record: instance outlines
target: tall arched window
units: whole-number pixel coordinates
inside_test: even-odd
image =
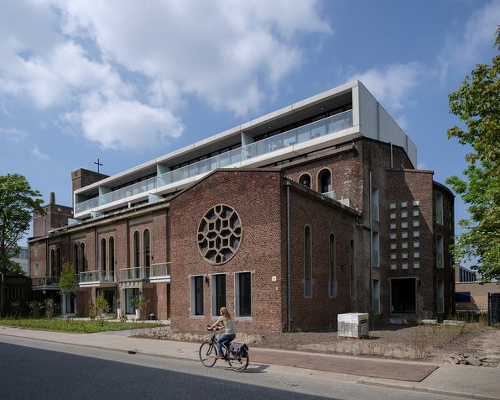
[[[56,259],[55,272],[55,276],[57,276],[59,277],[61,273],[61,253],[59,248],[57,248],[56,251]]]
[[[318,178],[318,190],[322,193],[327,193],[332,191],[331,175],[330,170],[326,169],[324,169],[319,173]]]
[[[151,259],[150,238],[150,232],[147,228],[144,232],[144,239],[143,243],[144,247],[144,266],[146,267],[150,267],[151,263]]]
[[[354,242],[355,241],[351,240],[349,246],[349,256],[350,278],[350,293],[351,297],[354,297],[356,293],[356,285],[355,287],[356,279],[355,263],[354,256]]]
[[[87,268],[86,262],[87,264],[86,258],[86,254],[85,243],[82,242],[80,245],[81,261],[81,272],[86,271],[86,266]]]
[[[110,274],[113,278],[114,277],[115,267],[115,263],[114,244],[114,237],[110,237],[109,240],[109,260]]]
[[[311,177],[308,173],[301,175],[299,179],[299,183],[304,186],[308,188],[311,188]]]
[[[310,226],[306,226],[304,232],[304,266],[305,270],[304,279],[304,293],[305,297],[312,297],[312,245],[311,230]]]
[[[331,233],[329,239],[329,294],[332,298],[336,296],[336,281],[335,258],[335,239],[333,233]]]
[[[140,267],[140,236],[138,231],[134,232],[134,267]]]
[[[73,260],[74,268],[76,272],[76,274],[79,274],[80,270],[79,255],[78,248],[78,244],[75,243],[73,247]]]
[[[103,238],[101,240],[101,261],[100,270],[102,271],[106,271],[106,240],[107,239]]]
[[[55,262],[56,264],[55,257],[55,251],[53,248],[50,252],[50,265],[49,276],[55,276],[55,267],[56,269]]]

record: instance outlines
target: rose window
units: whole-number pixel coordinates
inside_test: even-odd
[[[214,264],[223,264],[232,258],[238,249],[242,236],[242,230],[240,218],[234,209],[226,205],[216,205],[207,212],[202,219],[199,226],[197,240],[200,252],[207,262]]]

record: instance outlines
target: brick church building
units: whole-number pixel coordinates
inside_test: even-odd
[[[173,328],[184,330],[200,330],[214,319],[223,304],[233,313],[239,331],[265,331],[335,329],[337,313],[368,312],[381,318],[403,317],[409,320],[446,316],[454,311],[454,285],[453,260],[449,250],[454,234],[454,196],[445,186],[433,181],[433,171],[417,170],[417,148],[360,81],[353,81],[109,177],[82,168],[73,172],[73,208],[58,206],[52,198],[45,216],[35,216],[33,237],[29,239],[31,275],[34,279],[34,289],[59,300],[63,314],[86,316],[90,305],[100,293],[109,301],[113,313],[135,316],[132,299],[142,293],[148,300],[146,314],[170,320]],[[58,279],[63,263],[71,262],[79,280],[76,296],[58,298]]]

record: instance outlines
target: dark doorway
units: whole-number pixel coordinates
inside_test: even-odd
[[[391,279],[391,313],[415,313],[416,307],[416,297],[415,278],[404,278],[400,279]]]

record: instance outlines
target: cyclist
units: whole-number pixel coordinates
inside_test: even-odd
[[[209,329],[213,329],[217,327],[224,327],[224,334],[219,337],[216,344],[217,346],[217,351],[218,355],[217,358],[223,358],[222,344],[225,343],[226,346],[229,346],[230,342],[234,340],[236,336],[232,318],[226,307],[220,307],[220,315],[221,315],[218,319]]]

